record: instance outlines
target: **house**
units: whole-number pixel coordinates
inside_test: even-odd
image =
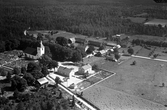
[[[35,59],[37,59],[41,57],[45,52],[45,48],[43,44],[42,45],[42,40],[39,45],[36,49],[31,47],[27,47],[24,51],[24,56],[28,58]]]
[[[72,68],[62,67],[64,66],[59,66],[58,71],[57,73],[62,76],[67,77],[71,77],[72,72],[73,74],[73,69]]]
[[[85,73],[88,72],[88,73],[92,72],[92,66],[90,64],[86,64],[88,65],[85,65],[79,68],[79,72]]]
[[[106,52],[105,50],[102,50],[98,52],[94,55],[100,57],[104,55]]]
[[[49,82],[47,78],[46,77],[42,77],[44,78],[37,79],[37,81],[43,89],[45,87],[47,86]]]

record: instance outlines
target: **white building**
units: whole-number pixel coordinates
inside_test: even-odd
[[[59,75],[66,77],[69,77],[70,78],[73,72],[73,69],[71,68],[69,68],[61,66],[57,69],[59,70],[57,71]]]
[[[90,64],[86,64],[88,65],[85,65],[79,68],[79,72],[86,73],[86,72],[91,73],[92,71],[92,66]]]
[[[45,48],[43,44],[42,45],[42,40],[37,47],[36,49],[31,47],[27,47],[24,51],[24,55],[29,58],[33,59],[37,59],[40,58],[44,53],[45,55]]]
[[[41,46],[37,47],[37,56],[40,57],[44,54],[45,54],[45,48],[43,44],[42,45],[42,41],[40,41],[40,45]]]
[[[42,77],[44,78],[37,79],[38,83],[42,86],[40,87],[44,87],[47,86],[49,82],[47,78],[46,77]]]

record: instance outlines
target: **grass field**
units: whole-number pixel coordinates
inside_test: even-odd
[[[167,68],[167,63],[163,62],[148,60],[137,58],[133,58],[128,61],[122,64],[117,68],[114,70],[117,74],[114,76],[101,83],[100,85],[115,89],[121,91],[134,95],[150,100],[163,104],[167,104],[167,93],[162,93],[162,91],[166,91],[167,89],[166,87],[161,88],[163,82],[166,83],[166,78],[167,72],[166,74]],[[138,63],[134,66],[129,65],[134,61],[135,61]]]
[[[83,92],[84,99],[85,98],[101,110],[165,110],[165,107],[159,104],[156,104],[146,100],[133,96],[130,95],[122,92],[116,91],[110,88],[99,85],[96,85],[89,89]]]
[[[112,110],[108,108],[110,104],[113,108],[122,109],[124,106],[129,110],[129,108],[133,110],[135,108],[134,107],[139,109],[139,108],[143,110],[157,110],[161,109],[162,106],[158,105],[160,104],[165,105],[167,105],[167,80],[166,82],[167,76],[167,72],[166,74],[167,68],[167,63],[163,62],[156,61],[137,58],[131,58],[129,60],[114,68],[112,68],[112,72],[113,70],[117,74],[107,79],[95,86],[88,89],[84,91],[84,97],[85,97],[90,101],[96,100],[97,99],[95,98],[100,99],[93,103],[99,106],[105,110]],[[131,65],[133,61],[136,61],[136,65]],[[159,103],[159,104],[155,104],[150,102],[150,101]],[[166,83],[164,87],[162,87],[162,83]],[[143,100],[143,99],[147,99],[148,101]],[[115,92],[118,91],[120,92]]]

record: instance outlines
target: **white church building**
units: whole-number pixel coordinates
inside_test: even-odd
[[[27,47],[24,51],[24,56],[31,59],[39,59],[44,53],[45,55],[45,47],[42,42],[41,40],[39,44],[37,47],[38,48]]]

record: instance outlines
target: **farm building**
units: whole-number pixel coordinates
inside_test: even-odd
[[[88,43],[87,39],[83,38],[77,38],[79,37],[75,38],[76,42],[76,43],[87,44]]]
[[[88,45],[91,45],[99,47],[103,45],[104,43],[104,42],[96,40],[89,40],[88,43]]]
[[[37,47],[37,49],[29,47],[27,47],[24,51],[24,55],[29,58],[33,59],[37,59],[41,57],[45,52],[45,48],[43,44],[42,45],[42,41],[41,40],[39,47]]]
[[[40,85],[42,87],[46,87],[47,86],[49,82],[47,78],[46,77],[42,77],[44,78],[37,79],[37,81]]]
[[[118,44],[112,43],[110,42],[109,44],[109,41],[106,45],[112,47],[114,47]]]
[[[58,74],[65,77],[70,77],[73,72],[73,69],[71,68],[69,68],[61,66],[58,68]]]
[[[149,21],[143,24],[148,25],[153,25],[157,26],[161,25],[163,27],[167,26],[167,20],[161,19],[154,19],[150,21]]]
[[[61,81],[66,81],[68,79],[60,75],[52,73],[51,73],[47,76],[50,77],[53,81],[54,79],[55,81],[56,77],[59,77]]]
[[[79,68],[79,72],[85,73],[88,72],[88,73],[92,72],[92,66],[90,64],[86,64],[88,65],[85,65]]]

